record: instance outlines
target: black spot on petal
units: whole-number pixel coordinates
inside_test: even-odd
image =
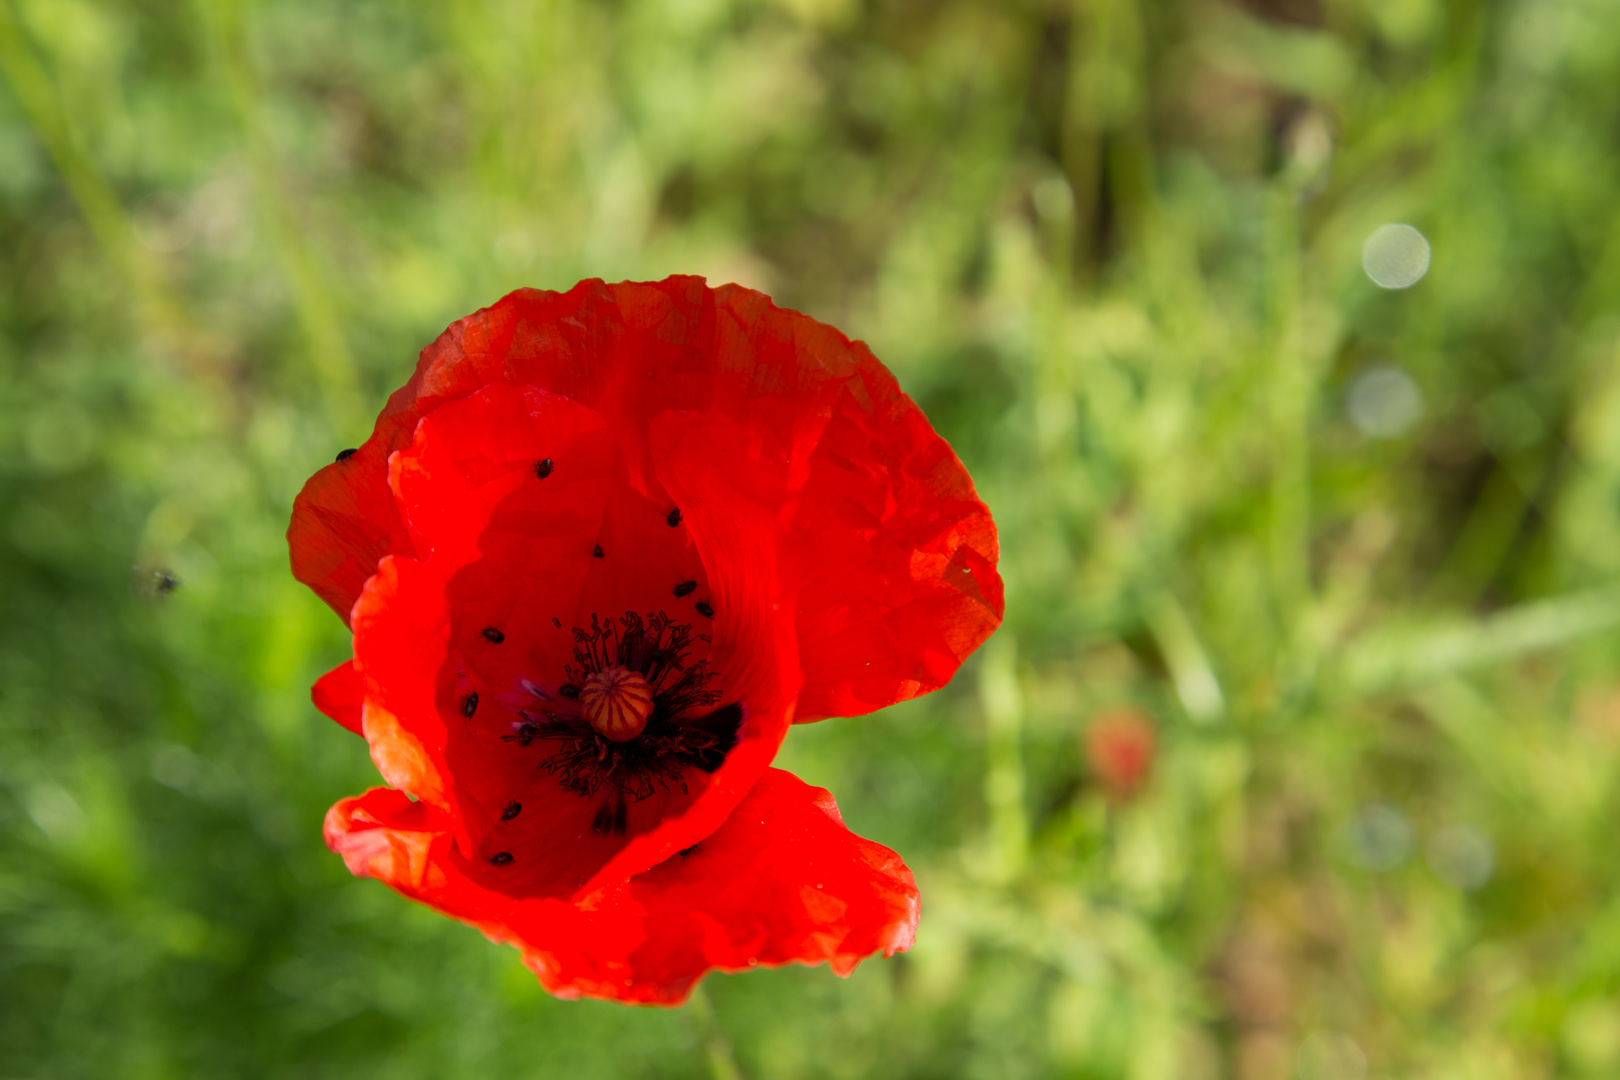
[[[687,580],[675,586],[672,592],[676,598],[681,598],[686,596],[693,592],[697,587],[697,582],[694,580]]]
[[[605,553],[600,544],[596,544],[593,553],[593,557],[598,558],[605,558]]]
[[[694,844],[686,848],[681,849],[678,853],[680,857],[684,859],[697,850],[700,844]]]
[[[492,644],[501,644],[505,639],[504,633],[494,626],[486,626],[482,631],[482,636]]]

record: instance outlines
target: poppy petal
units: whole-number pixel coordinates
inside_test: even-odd
[[[954,455],[891,382],[880,380],[864,392],[844,391],[813,452],[802,489],[792,491],[789,465],[763,453],[757,433],[734,419],[713,413],[664,413],[647,427],[660,481],[694,518],[707,512],[718,540],[731,535],[726,522],[752,515],[775,539],[768,549],[794,617],[804,681],[795,722],[863,714],[941,687],[999,624],[1004,605],[994,525]],[[759,559],[760,552],[733,549],[712,559],[716,564]],[[874,403],[885,386],[893,393],[886,418]]]
[[[414,555],[388,485],[388,456],[403,442],[407,442],[416,417],[411,417],[409,427],[399,421],[386,425],[380,420],[375,435],[353,453],[313,474],[295,499],[287,536],[294,577],[311,588],[347,621],[355,601],[381,558],[388,554]]]
[[[372,437],[358,454],[317,474],[297,500],[290,532],[295,573],[346,616],[380,555],[413,553],[387,491],[387,455],[408,444],[417,419],[491,384],[530,384],[581,403],[598,413],[613,432],[632,481],[644,488],[670,472],[651,436],[661,415],[725,418],[746,432],[749,460],[779,489],[782,548],[777,568],[782,591],[793,598],[804,687],[795,720],[864,713],[939,687],[1000,622],[1003,606],[994,524],[955,455],[865,346],[800,313],[778,308],[764,295],[735,285],[710,290],[699,277],[674,277],[654,283],[583,281],[565,294],[522,289],[455,324],[423,352],[414,377],[391,398]]]
[[[799,721],[863,714],[944,686],[962,662],[1000,624],[1004,605],[995,526],[958,459],[881,368],[865,372],[845,388],[823,433],[787,537],[791,561],[801,580],[798,628],[805,683],[798,714]]]
[[[322,713],[357,735],[362,735],[362,710],[364,698],[364,684],[350,659],[319,678],[312,688],[312,701]]]
[[[828,962],[839,975],[848,975],[865,956],[906,950],[914,941],[919,905],[912,874],[891,850],[848,832],[830,795],[783,771],[770,768],[720,829],[702,843],[625,882],[604,888],[580,902],[514,897],[501,891],[498,872],[460,858],[451,842],[445,814],[427,803],[413,803],[401,792],[378,788],[339,803],[327,814],[326,840],[355,874],[377,878],[403,894],[476,926],[494,940],[515,944],[549,991],[563,997],[585,996],[652,1004],[679,1005],[705,971]]]

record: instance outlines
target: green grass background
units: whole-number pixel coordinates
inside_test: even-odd
[[[1071,1077],[1077,1080],[1498,1080],[1620,1074],[1620,4],[1600,0],[0,0],[0,1078],[223,1077]],[[307,685],[348,653],[341,623],[288,575],[282,529],[301,480],[368,431],[370,419],[440,328],[513,288],[674,273],[747,283],[871,343],[966,461],[1001,526],[1008,623],[945,692],[877,715],[794,730],[779,763],[834,791],[852,827],[905,855],[925,896],[916,950],[839,980],[820,968],[710,978],[698,1009],[650,1010],[548,999],[509,951],[347,872],[319,841],[323,809],[376,780],[362,744],[312,710]],[[1153,717],[1161,753],[1139,798],[1109,803],[1083,762],[1081,736],[1098,711],[1125,704]],[[1433,245],[1429,274],[1408,290],[1379,289],[1362,270],[1363,241],[1387,222],[1412,223]]]

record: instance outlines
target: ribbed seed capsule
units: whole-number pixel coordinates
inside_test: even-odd
[[[635,738],[642,732],[653,707],[652,691],[645,678],[636,672],[620,666],[602,670],[590,676],[580,689],[578,699],[581,703],[586,719],[599,734],[612,741],[626,742]]]

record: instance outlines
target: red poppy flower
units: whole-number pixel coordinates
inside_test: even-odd
[[[1127,800],[1139,792],[1151,773],[1156,752],[1156,738],[1152,722],[1145,713],[1135,707],[1123,706],[1102,711],[1093,719],[1084,736],[1084,750],[1089,767],[1109,796],[1117,800]]]
[[[524,289],[455,324],[423,353],[414,377],[390,398],[369,441],[313,476],[297,499],[289,532],[294,573],[350,621],[355,658],[316,683],[316,705],[365,739],[388,787],[342,801],[327,814],[326,839],[350,867],[517,947],[551,993],[677,1004],[706,970],[825,960],[845,975],[865,956],[909,947],[919,907],[911,874],[895,853],[845,830],[831,796],[769,766],[790,723],[861,714],[938,688],[999,623],[1003,607],[993,523],[954,454],[864,346],[751,290],[679,277],[656,283],[583,282],[565,294]]]

